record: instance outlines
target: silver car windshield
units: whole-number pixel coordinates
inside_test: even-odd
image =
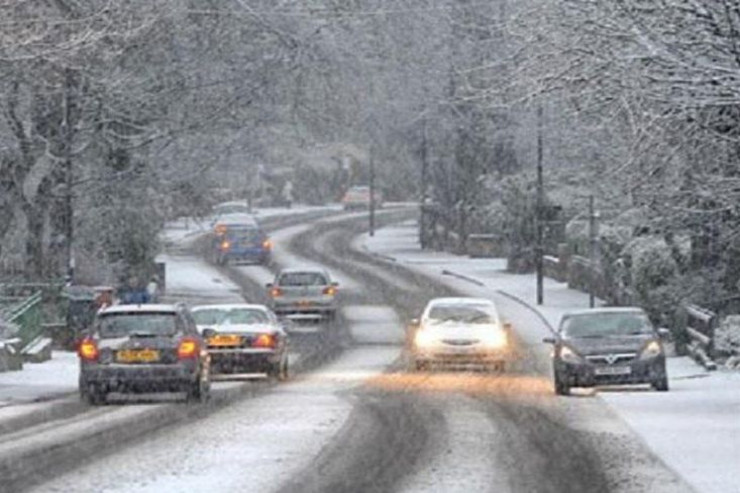
[[[173,314],[161,313],[117,313],[103,316],[98,319],[98,332],[101,338],[115,338],[132,336],[136,335],[153,336],[169,336],[173,335],[177,332],[176,321],[176,316]]]
[[[653,334],[653,328],[647,316],[637,313],[595,313],[568,317],[563,320],[561,330],[563,337],[570,338],[591,338],[640,335]]]
[[[488,324],[496,322],[496,317],[488,307],[472,305],[467,305],[463,306],[457,305],[438,305],[432,307],[428,315],[428,320],[433,323],[440,323],[449,321],[476,324]]]

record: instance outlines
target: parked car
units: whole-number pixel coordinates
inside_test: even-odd
[[[183,305],[116,305],[101,309],[97,314],[91,330],[77,345],[80,364],[79,389],[82,398],[92,405],[104,403],[109,392],[186,392],[187,400],[204,400],[208,395],[210,387],[209,372],[209,359],[205,350],[205,344],[188,309]]]
[[[267,266],[271,262],[272,243],[267,234],[259,225],[252,216],[238,216],[229,216],[231,217],[218,222],[214,227],[214,233],[212,239],[212,255],[215,262],[221,265],[229,263],[259,263]]]
[[[337,310],[339,294],[337,282],[333,281],[328,271],[323,268],[286,268],[278,272],[273,282],[266,285],[270,301],[270,308],[279,316],[295,314],[317,314],[330,319],[334,318]]]
[[[553,360],[555,393],[568,396],[572,387],[589,387],[616,384],[649,384],[658,391],[667,391],[669,386],[666,368],[666,359],[661,337],[668,334],[666,329],[656,331],[645,312],[639,308],[600,308],[571,312],[563,316],[554,337],[546,337],[543,341],[554,345]]]
[[[206,305],[193,308],[194,317],[202,328],[211,360],[211,370],[213,375],[236,375],[250,373],[263,373],[284,381],[289,377],[288,337],[282,324],[274,313],[264,305],[248,304],[233,304],[231,305]],[[207,327],[207,322],[215,322]]]
[[[441,365],[451,367],[480,367],[499,371],[503,371],[510,355],[509,332],[510,326],[502,321],[494,303],[489,299],[460,297],[456,298],[435,298],[429,301],[420,318],[411,322],[412,339],[411,344],[411,357],[413,367],[419,371],[434,365]]]
[[[341,200],[344,210],[369,209],[371,201],[370,198],[370,186],[353,186],[347,190]],[[375,188],[373,192],[375,208],[382,208],[383,204],[383,194],[379,189]]]

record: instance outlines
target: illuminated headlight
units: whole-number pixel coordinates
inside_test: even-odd
[[[438,341],[433,335],[428,332],[423,330],[420,330],[416,333],[414,341],[416,346],[421,347],[425,347],[433,345]]]
[[[504,348],[507,344],[507,336],[505,332],[501,330],[494,330],[486,333],[481,339],[481,343],[486,346],[492,348]]]
[[[582,361],[581,357],[577,353],[567,346],[561,346],[559,352],[559,356],[561,360],[570,363],[581,363]]]
[[[656,341],[652,341],[647,344],[640,354],[640,359],[648,359],[653,358],[661,354],[662,350],[660,344]]]

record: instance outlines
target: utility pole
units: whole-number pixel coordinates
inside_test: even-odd
[[[369,168],[370,178],[369,182],[370,190],[369,218],[369,235],[374,237],[375,227],[375,176],[374,153],[371,145],[369,160]]]
[[[597,249],[598,227],[597,218],[598,220],[598,215],[595,211],[594,206],[594,196],[590,194],[589,199],[589,260],[589,308],[595,308],[595,278]]]
[[[423,121],[422,136],[421,159],[421,183],[420,206],[419,241],[422,250],[426,249],[426,237],[427,239],[426,224],[425,209],[427,189],[427,173],[428,169],[427,154],[427,132],[426,117]]]
[[[73,246],[74,230],[73,187],[72,142],[73,134],[72,121],[72,112],[73,98],[71,93],[75,83],[71,69],[65,68],[65,75],[62,130],[61,134],[63,149],[63,163],[65,186],[65,193],[63,206],[65,246],[64,257],[66,265],[66,282],[70,285],[74,283],[75,269],[75,262]]]
[[[544,237],[543,211],[544,205],[543,164],[543,109],[541,101],[537,110],[537,190],[535,219],[536,231],[536,244],[535,248],[536,264],[536,301],[538,306],[544,304],[543,287],[543,255],[544,247],[543,243]]]

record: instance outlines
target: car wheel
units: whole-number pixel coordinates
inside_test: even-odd
[[[570,395],[570,387],[566,381],[557,374],[556,373],[554,382],[555,390],[556,395],[560,395],[565,396]]]
[[[669,384],[667,376],[664,375],[656,379],[651,382],[651,386],[657,391],[665,392],[669,390]]]
[[[105,404],[107,397],[107,393],[98,386],[93,384],[91,384],[81,388],[81,396],[84,402],[90,405],[98,405]]]
[[[288,380],[290,376],[289,369],[289,362],[287,356],[286,356],[280,366],[280,369],[277,378],[280,381],[286,381]]]
[[[195,382],[191,383],[188,388],[186,394],[186,400],[189,402],[205,402],[210,396],[210,384],[205,379],[203,374],[201,372]]]

